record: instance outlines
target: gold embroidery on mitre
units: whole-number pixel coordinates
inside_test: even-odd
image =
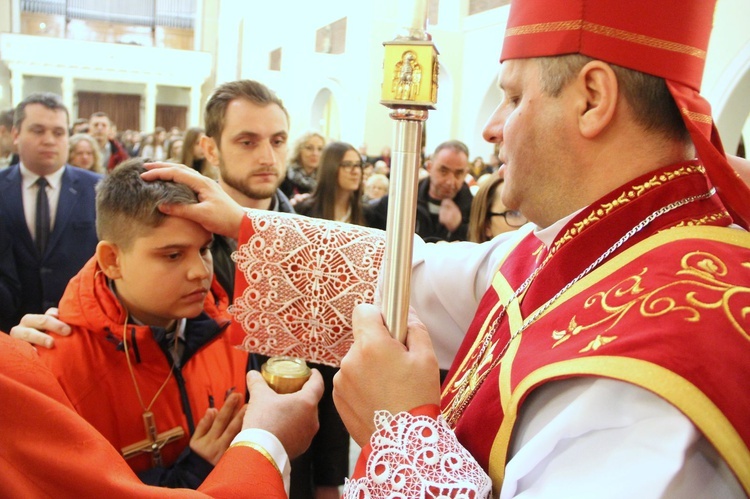
[[[644,280],[650,270],[645,266],[639,273],[622,280],[608,290],[595,293],[585,300],[583,309],[591,312],[583,317],[592,321],[583,325],[580,313],[573,317],[565,330],[553,330],[551,337],[555,341],[551,348],[555,348],[572,337],[591,330],[601,331],[580,353],[601,348],[618,337],[606,337],[601,334],[616,326],[630,311],[636,311],[643,318],[659,317],[672,313],[680,313],[684,321],[694,323],[701,322],[701,311],[721,311],[734,329],[750,341],[746,317],[750,314],[750,307],[733,310],[729,301],[742,294],[750,294],[750,287],[727,281],[728,269],[724,262],[715,255],[700,250],[685,254],[680,260],[680,269],[675,272],[675,280],[652,290],[645,289]],[[745,262],[741,266],[750,269],[750,262]]]
[[[505,33],[506,38],[512,36],[567,31],[582,30],[615,39],[668,51],[679,53],[705,60],[707,51],[692,46],[658,38],[648,36],[581,20],[564,21],[532,24],[508,28]]]
[[[684,54],[702,59],[706,59],[706,51],[698,48],[667,40],[652,37],[644,35],[597,24],[588,22],[583,22],[583,29],[590,32],[638,44],[678,53]]]
[[[639,197],[654,188],[662,185],[677,178],[697,173],[705,175],[705,168],[700,165],[686,165],[671,171],[661,173],[638,185],[631,186],[629,190],[624,191],[617,196],[611,201],[606,203],[602,203],[599,207],[595,208],[583,219],[575,223],[560,237],[555,242],[550,250],[550,254],[554,254],[562,245],[571,240],[577,235],[597,221],[611,213],[615,209],[622,206]]]
[[[713,121],[712,116],[692,111],[686,108],[681,108],[682,114],[686,116],[690,120],[696,122],[712,125]]]
[[[571,21],[565,21],[533,24],[514,27],[506,29],[505,37],[511,36],[533,34],[549,32],[579,30],[583,25],[583,20],[573,20]]]

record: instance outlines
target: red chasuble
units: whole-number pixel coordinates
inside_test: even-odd
[[[607,377],[638,385],[657,394],[682,411],[718,450],[746,490],[750,493],[750,398],[737,396],[746,392],[745,378],[750,362],[750,323],[746,315],[750,302],[750,234],[738,229],[724,228],[733,222],[716,195],[709,194],[711,187],[702,166],[687,162],[659,170],[619,188],[582,211],[564,227],[548,253],[533,233],[520,241],[503,262],[493,284],[484,297],[443,388],[442,412],[460,440],[492,478],[495,490],[499,491],[516,418],[527,395],[545,382],[579,376]],[[504,305],[538,267],[537,274],[522,294],[505,310]],[[603,262],[587,269],[604,254]]]

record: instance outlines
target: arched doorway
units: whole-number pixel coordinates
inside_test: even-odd
[[[713,114],[727,153],[736,154],[742,137],[744,137],[744,142],[746,154],[750,141],[750,43],[747,43],[727,68],[718,82],[713,93],[716,97],[713,101],[714,107]]]
[[[318,131],[331,140],[340,140],[341,136],[341,122],[339,106],[335,97],[329,88],[322,88],[316,95],[313,101],[310,117],[310,129]]]

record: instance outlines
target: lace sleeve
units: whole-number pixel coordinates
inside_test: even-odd
[[[237,265],[234,305],[229,309],[234,318],[232,336],[242,339],[242,347],[251,352],[267,355],[289,355],[328,365],[337,366],[352,344],[351,323],[353,308],[362,303],[372,303],[385,247],[385,233],[375,229],[288,214],[253,210],[243,224],[239,246],[233,257]]]
[[[371,452],[367,458],[364,477],[347,480],[343,495],[344,499],[385,498],[491,498],[492,486],[490,478],[466,449],[462,447],[441,416],[436,419],[422,415],[417,416],[404,412],[394,416],[386,411],[378,411],[375,416],[376,430],[370,441]]]

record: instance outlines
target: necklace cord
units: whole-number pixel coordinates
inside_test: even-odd
[[[145,405],[140,390],[139,385],[136,379],[132,362],[130,358],[127,340],[127,321],[124,322],[123,329],[123,346],[125,351],[126,359],[130,375],[133,382],[140,405],[144,412],[144,413],[149,412],[171,378],[174,370],[174,362],[171,366],[167,377],[152,399],[147,408]],[[178,334],[175,332],[174,348],[177,348]]]

